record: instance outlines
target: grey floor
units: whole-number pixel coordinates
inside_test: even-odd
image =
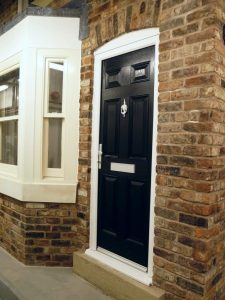
[[[60,268],[38,267],[31,267],[25,266],[12,257],[4,250],[0,247],[0,300],[74,300],[113,300],[111,298],[103,294],[103,293],[87,282],[73,273],[71,268]]]

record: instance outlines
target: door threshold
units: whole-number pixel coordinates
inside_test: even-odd
[[[148,286],[152,283],[152,279],[148,273],[147,274],[147,269],[137,264],[133,263],[132,264],[124,261],[115,258],[115,254],[113,258],[111,255],[105,254],[109,251],[102,249],[97,250],[87,249],[85,252],[86,255],[95,259],[101,263],[105,264],[105,265],[118,271],[129,277],[134,279],[143,284]],[[139,268],[142,267],[142,270]]]
[[[106,255],[124,263],[127,265],[129,265],[134,268],[139,270],[145,273],[147,273],[147,267],[145,267],[141,265],[130,260],[118,255],[103,248],[99,247],[97,247],[97,251]]]

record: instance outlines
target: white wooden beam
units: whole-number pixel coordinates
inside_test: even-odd
[[[26,8],[28,5],[28,0],[18,0],[18,13],[21,13],[25,8],[26,10]]]

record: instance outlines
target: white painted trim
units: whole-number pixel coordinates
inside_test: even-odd
[[[153,255],[154,233],[154,213],[156,180],[156,148],[157,128],[158,106],[158,80],[159,48],[159,28],[152,28],[137,31],[125,34],[111,41],[94,52],[95,59],[94,70],[94,92],[93,97],[92,128],[92,148],[91,152],[92,156],[91,169],[91,192],[90,215],[90,248],[86,250],[86,254],[127,275],[147,285],[148,285],[152,282],[153,268]],[[113,257],[102,253],[97,250],[97,216],[98,182],[98,156],[99,134],[100,111],[101,81],[101,66],[103,60],[126,53],[144,48],[144,47],[155,46],[154,87],[154,108],[153,131],[152,167],[151,193],[150,210],[149,241],[148,273],[138,270],[136,268]]]
[[[17,165],[15,165],[0,163],[0,177],[3,176],[7,176],[10,178],[17,178],[18,174],[18,162],[20,158],[19,155],[19,142],[20,144],[19,137],[19,129],[20,125],[19,118],[20,111],[19,110],[18,114],[6,117],[2,117],[0,118],[0,122],[8,121],[13,120],[18,120],[18,142],[17,146],[18,152],[17,151],[18,157]],[[20,52],[18,55],[18,53],[11,57],[6,60],[0,62],[0,76],[4,75],[14,70],[19,69],[21,73],[21,61],[22,57]],[[21,83],[20,81],[19,88],[19,95],[21,95]]]

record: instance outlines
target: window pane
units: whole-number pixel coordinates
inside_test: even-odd
[[[1,76],[0,77],[0,117],[10,116],[17,115],[18,113],[18,108],[19,102],[18,104],[19,98],[19,68]]]
[[[6,164],[17,165],[17,150],[18,130],[18,121],[16,120],[10,120],[12,121],[1,122],[0,125],[0,162]]]
[[[49,63],[49,109],[48,113],[61,113],[62,111],[62,103],[63,85],[63,72],[64,68],[63,63],[59,62]]]
[[[62,136],[62,119],[54,118],[52,118],[48,120],[49,124],[48,137],[48,168],[61,168],[61,164]]]

